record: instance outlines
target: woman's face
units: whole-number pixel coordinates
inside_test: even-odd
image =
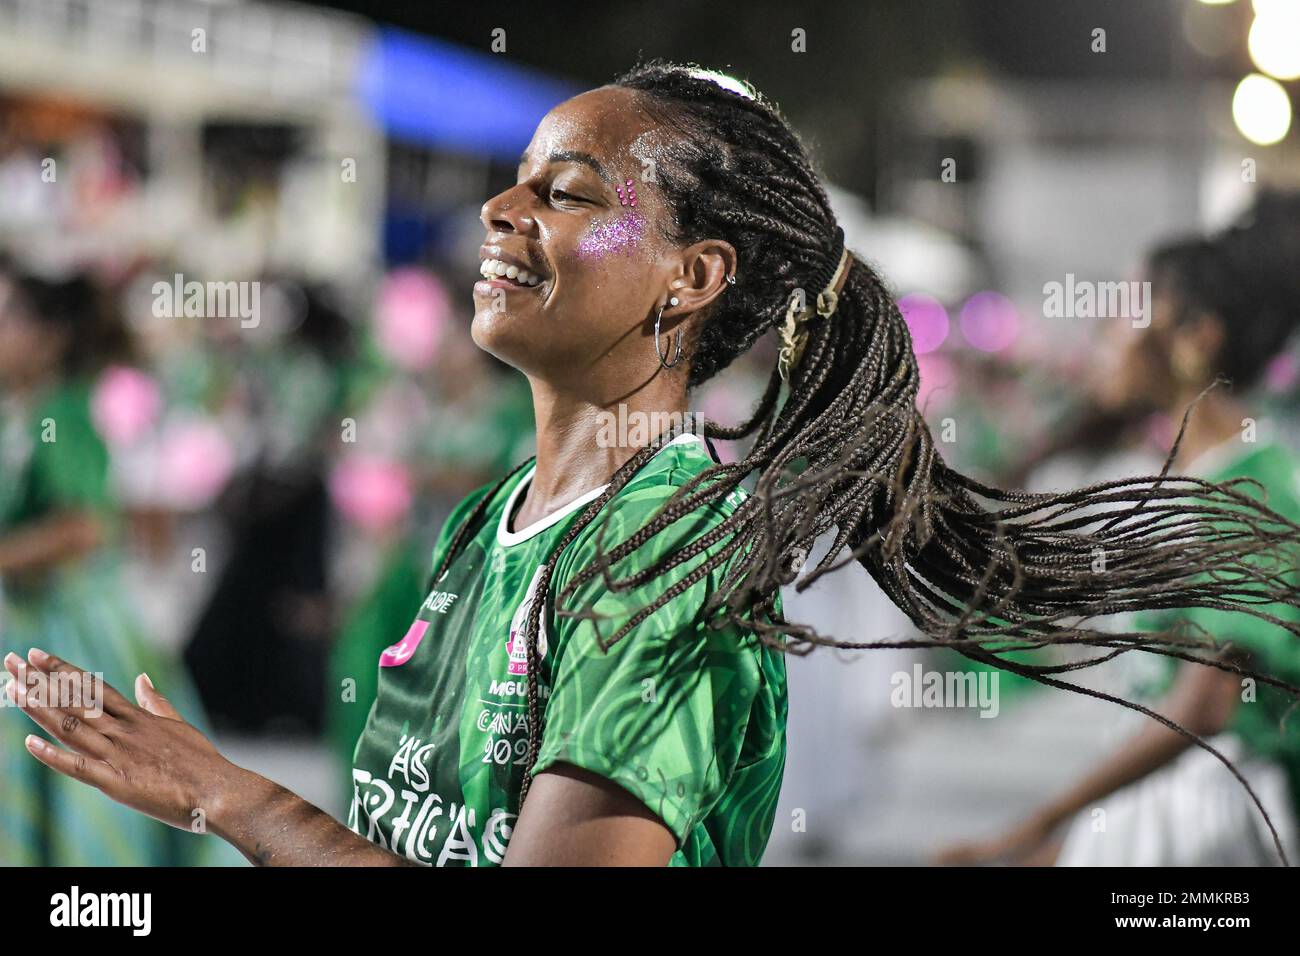
[[[663,336],[675,327],[671,319],[701,305],[701,297],[671,285],[674,279],[690,272],[687,256],[662,238],[668,212],[653,182],[643,181],[643,170],[655,168],[659,139],[654,122],[639,106],[633,91],[609,87],[586,92],[554,108],[540,123],[520,162],[516,184],[484,203],[480,216],[488,233],[479,258],[521,265],[540,280],[533,286],[520,285],[504,277],[480,280],[474,287],[473,338],[480,347],[514,367],[543,380],[572,384],[618,380],[633,388],[656,370],[658,363],[648,334],[659,304],[680,292],[681,305],[664,309]],[[615,376],[589,374],[595,363]]]
[[[62,334],[32,319],[18,298],[17,289],[7,277],[0,275],[0,388],[15,388],[43,379],[56,369],[67,343]]]
[[[1175,322],[1179,301],[1167,290],[1155,284],[1151,302],[1151,322],[1146,328],[1134,327],[1129,321],[1111,320],[1103,333],[1088,387],[1098,405],[1112,411],[1153,411],[1180,399],[1182,392],[1172,364],[1173,351],[1186,348]]]

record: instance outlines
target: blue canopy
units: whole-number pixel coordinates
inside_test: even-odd
[[[379,30],[362,56],[355,92],[376,123],[392,137],[449,150],[482,155],[513,162],[526,147],[539,120],[551,107],[581,91],[580,87],[508,61],[505,57],[471,50],[446,42],[386,27]]]

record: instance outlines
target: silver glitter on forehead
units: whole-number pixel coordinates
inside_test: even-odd
[[[600,148],[602,136],[613,119],[632,116],[647,122],[652,121],[630,91],[609,87],[597,89],[601,91],[614,91],[623,94],[612,103],[603,103],[598,111],[579,112],[562,108],[598,91],[594,90],[576,96],[554,108],[543,121],[548,127],[542,137],[535,145],[548,153],[561,147],[580,148],[608,163],[626,147],[618,146],[611,154]]]
[[[594,223],[578,243],[577,254],[578,258],[585,261],[601,260],[620,252],[629,256],[642,241],[645,233],[646,219],[640,214],[632,209],[615,218]]]
[[[629,148],[629,152],[633,158],[644,165],[648,160],[656,163],[661,162],[665,154],[662,131],[659,127],[652,127],[641,132],[632,142]]]

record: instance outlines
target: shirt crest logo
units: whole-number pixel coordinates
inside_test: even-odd
[[[508,671],[512,675],[522,675],[527,673],[528,669],[527,653],[524,629],[535,598],[539,581],[543,568],[539,566],[536,571],[524,598],[512,619],[506,646],[510,661]],[[545,656],[548,646],[544,612],[539,618],[539,627],[537,650],[539,660]]]

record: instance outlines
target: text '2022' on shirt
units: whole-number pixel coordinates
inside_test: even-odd
[[[582,585],[564,608],[595,611],[576,618],[556,615],[555,601],[575,575],[644,525],[679,487],[713,463],[698,436],[683,435],[659,451],[574,540],[558,559],[538,640],[543,736],[535,771],[563,762],[599,774],[626,788],[662,819],[678,840],[670,865],[757,865],[771,830],[784,767],[787,703],[784,658],[742,627],[713,627],[701,612],[728,568],[723,564],[644,620],[606,651],[599,647],[632,615],[716,554],[716,545],[644,585],[614,594],[599,575]],[[527,667],[523,629],[541,569],[582,510],[605,490],[596,489],[528,528],[510,531],[510,519],[533,475],[529,468],[501,488],[441,579],[434,581],[409,630],[379,659],[378,693],[355,751],[349,826],[366,838],[415,862],[432,865],[496,865],[502,863],[519,807],[518,796],[528,758]],[[737,490],[721,503],[696,510],[668,527],[611,570],[624,578],[713,530],[733,512],[745,492]],[[481,489],[459,504],[442,530],[433,557],[436,569],[456,529],[488,489]]]

